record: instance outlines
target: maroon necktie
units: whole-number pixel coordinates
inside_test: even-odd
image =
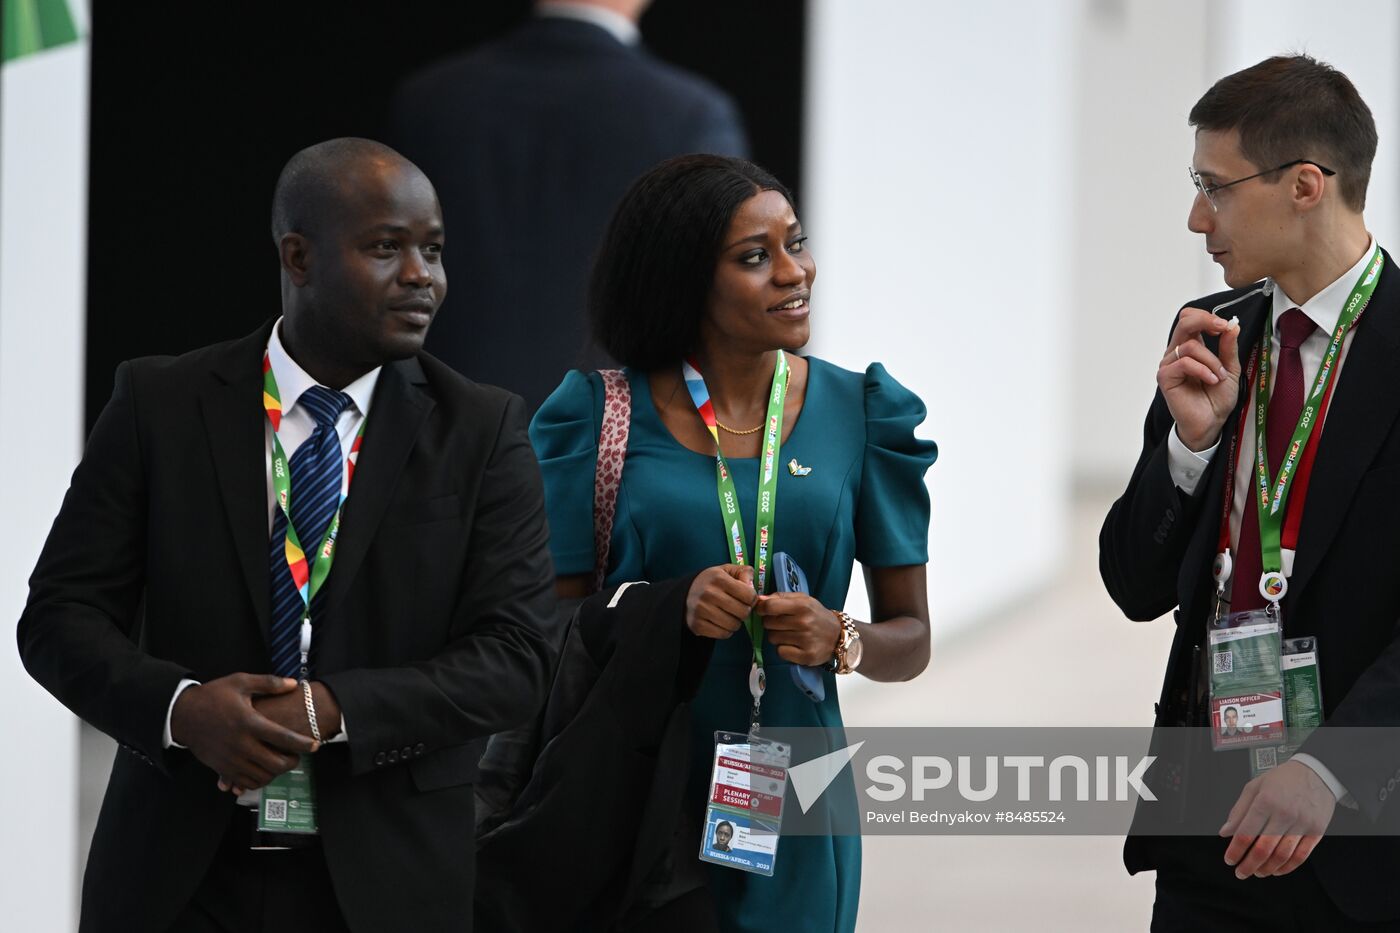
[[[1305,387],[1299,348],[1317,326],[1299,308],[1292,308],[1279,317],[1278,330],[1281,348],[1274,376],[1274,388],[1268,406],[1265,435],[1270,479],[1275,479],[1302,411]],[[1234,556],[1232,581],[1231,612],[1238,612],[1262,608],[1267,604],[1258,587],[1262,566],[1257,510],[1258,496],[1254,472],[1251,468],[1247,480],[1250,490],[1242,516],[1239,532],[1239,543]],[[1240,451],[1241,459],[1252,463],[1253,451]],[[1246,404],[1240,417],[1251,417],[1253,405]]]

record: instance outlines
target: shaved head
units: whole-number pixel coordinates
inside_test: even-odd
[[[274,194],[272,210],[272,233],[275,243],[291,232],[310,236],[319,232],[340,213],[348,199],[354,196],[356,185],[349,183],[368,167],[394,167],[421,176],[416,166],[392,148],[369,138],[345,137],[325,141],[303,149],[289,160],[279,175]]]
[[[341,137],[303,149],[288,161],[278,180],[273,201],[272,228],[281,264],[282,317],[281,338],[290,355],[320,383],[338,389],[379,365],[418,354],[447,287],[442,260],[444,233],[441,209],[431,182],[418,168],[389,147],[367,139]]]

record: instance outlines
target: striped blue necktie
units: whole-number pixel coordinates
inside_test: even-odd
[[[339,505],[343,480],[344,458],[341,441],[334,427],[338,417],[351,401],[348,395],[318,385],[307,389],[297,401],[316,421],[312,435],[295,450],[290,463],[290,504],[291,520],[311,568],[318,554],[319,546]],[[281,507],[274,509],[274,521],[270,544],[272,580],[272,610],[270,636],[272,672],[280,676],[297,677],[301,674],[300,635],[304,603],[287,563],[285,551],[287,520]],[[312,603],[312,622],[317,623],[325,591],[323,587]]]

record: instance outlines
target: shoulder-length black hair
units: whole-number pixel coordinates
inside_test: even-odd
[[[710,155],[685,155],[660,163],[635,181],[615,210],[593,268],[588,297],[588,309],[596,341],[619,363],[646,372],[677,364],[698,345],[700,327],[723,240],[740,204],[762,191],[777,191],[792,203],[791,192],[767,171],[743,159]]]

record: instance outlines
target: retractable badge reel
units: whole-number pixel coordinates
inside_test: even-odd
[[[1268,609],[1276,618],[1280,612],[1279,605],[1286,594],[1288,586],[1287,578],[1283,573],[1276,571],[1270,571],[1262,574],[1259,583],[1259,592],[1269,604]]]
[[[1233,570],[1233,561],[1229,548],[1225,549],[1216,555],[1212,569],[1212,575],[1216,585],[1216,603],[1215,620],[1217,624],[1224,616],[1226,582],[1231,578]]]
[[[766,674],[764,669],[755,661],[751,666],[749,677],[749,690],[753,700],[751,716],[750,734],[757,735],[760,730],[760,723],[761,701],[766,689]]]

